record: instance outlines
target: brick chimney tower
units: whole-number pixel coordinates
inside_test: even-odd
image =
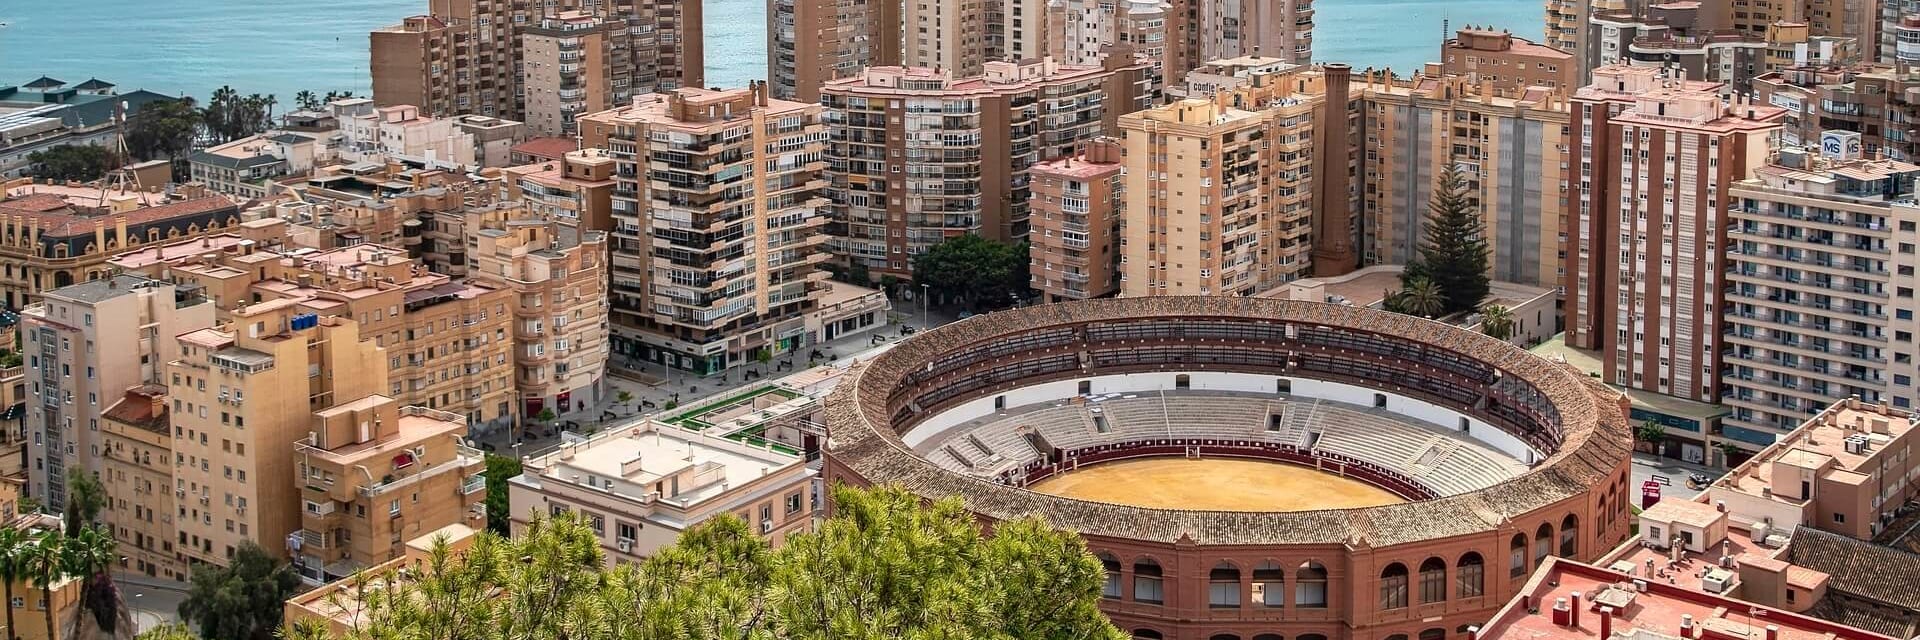
[[[1349,168],[1351,163],[1349,120],[1350,99],[1349,92],[1350,68],[1347,64],[1330,63],[1323,66],[1325,95],[1314,128],[1315,145],[1313,239],[1313,276],[1324,277],[1346,274],[1358,268],[1357,253],[1354,246],[1354,218],[1351,209]]]

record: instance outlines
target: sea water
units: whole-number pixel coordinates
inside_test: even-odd
[[[277,94],[283,112],[299,90],[369,93],[368,32],[425,10],[422,0],[0,0],[0,84],[23,83],[46,74],[74,85],[93,77],[115,83],[122,92],[138,89],[205,99],[214,89],[227,84],[242,94]],[[1391,67],[1403,75],[1436,58],[1446,23],[1456,28],[1470,24],[1495,25],[1536,40],[1542,31],[1543,9],[1539,0],[1316,0],[1315,60],[1347,62],[1356,68]],[[707,85],[734,87],[765,76],[764,0],[705,0]]]

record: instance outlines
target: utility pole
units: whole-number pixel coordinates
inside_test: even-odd
[[[922,329],[932,329],[928,307],[930,294],[930,285],[926,283],[921,283],[922,293]]]

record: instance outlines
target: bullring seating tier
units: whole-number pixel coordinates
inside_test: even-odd
[[[914,447],[918,453],[944,468],[988,478],[1043,457],[1024,434],[1034,430],[1046,443],[1065,451],[1158,438],[1217,438],[1289,445],[1363,460],[1414,479],[1441,496],[1458,495],[1492,486],[1525,473],[1527,465],[1466,435],[1422,423],[1378,409],[1325,400],[1241,393],[1185,390],[1112,394],[1014,407],[949,428]],[[1096,426],[1104,421],[1105,433]]]

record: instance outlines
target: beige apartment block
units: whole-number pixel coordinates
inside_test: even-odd
[[[523,202],[528,209],[537,215],[583,232],[590,231],[612,232],[613,228],[611,201],[615,181],[613,175],[616,162],[604,149],[579,149],[565,152],[560,158],[507,168],[502,171],[501,194],[502,199]]]
[[[767,12],[768,83],[772,97],[811,104],[819,102],[821,86],[829,81],[850,76],[869,66],[895,66],[901,64],[901,2],[868,2],[864,0],[770,0]]]
[[[1783,112],[1779,108],[1720,99],[1720,84],[1667,78],[1658,68],[1613,65],[1594,71],[1595,81],[1575,94],[1571,120],[1571,157],[1580,177],[1568,200],[1575,205],[1566,272],[1568,344],[1601,350],[1605,381],[1621,386],[1705,402],[1718,401],[1723,371],[1720,360],[1726,283],[1720,258],[1729,241],[1731,189],[1766,163]]]
[[[1499,95],[1514,96],[1531,87],[1544,87],[1563,94],[1570,93],[1579,87],[1577,64],[1572,53],[1517,37],[1508,31],[1470,27],[1457,30],[1455,36],[1442,44],[1441,57],[1441,75],[1466,76],[1471,82],[1489,84]]]
[[[184,581],[190,577],[190,570],[176,549],[176,503],[173,486],[174,456],[166,386],[154,383],[130,389],[102,414],[101,430],[102,437],[101,484],[108,502],[99,519],[110,529],[117,544],[120,570],[153,578]]]
[[[21,310],[21,321],[29,394],[25,424],[33,443],[28,447],[29,495],[56,509],[67,503],[66,473],[73,471],[98,475],[102,471],[103,447],[99,433],[101,415],[134,386],[162,383],[167,364],[180,353],[172,337],[213,325],[215,307],[194,288],[129,274],[109,277],[45,292],[42,302]]]
[[[520,416],[534,416],[549,408],[561,416],[592,407],[606,395],[604,377],[609,351],[606,294],[609,274],[606,232],[579,232],[539,217],[524,217],[473,227],[468,232],[473,281],[511,291],[516,302],[513,309],[515,388],[519,396]]]
[[[1914,413],[1849,397],[1824,409],[1714,482],[1704,499],[1724,504],[1735,523],[1749,530],[1766,522],[1769,529],[1783,534],[1804,526],[1871,541],[1891,518],[1893,510],[1915,496],[1915,481],[1920,479],[1920,463],[1914,459],[1916,435]]]
[[[189,562],[225,564],[242,542],[254,541],[278,557],[292,557],[301,523],[301,503],[291,451],[312,431],[314,412],[382,392],[386,385],[385,351],[364,336],[361,326],[347,318],[315,316],[287,298],[250,305],[235,311],[226,325],[178,334],[179,355],[167,364],[168,415],[173,427],[175,548]]]
[[[1124,146],[1117,138],[1096,138],[1083,143],[1081,153],[1033,166],[1032,173],[1032,209],[1033,229],[1029,236],[1032,286],[1043,294],[1045,302],[1105,297],[1119,292],[1120,226],[1125,207]]]
[[[522,28],[523,71],[521,77],[525,104],[524,119],[535,136],[572,136],[578,131],[573,118],[582,114],[602,111],[612,106],[612,39],[609,32],[614,26],[589,13],[571,11],[542,18],[539,25]]]
[[[521,73],[529,60],[522,36],[527,30],[543,28],[544,17],[583,11],[606,25],[609,104],[622,104],[636,94],[704,85],[703,14],[701,3],[658,3],[639,0],[559,0],[547,3],[501,2],[490,0],[428,0],[428,12],[371,32],[369,65],[374,99],[379,106],[418,105],[428,114],[443,116],[471,113],[520,120],[528,105]]]
[[[265,251],[242,239],[219,251],[210,246],[191,252],[164,248],[140,253],[115,263],[122,269],[163,280],[201,283],[229,302],[221,310],[223,321],[234,316],[233,306],[279,300],[290,300],[309,313],[355,319],[364,335],[388,350],[391,383],[378,391],[404,403],[461,414],[478,429],[501,428],[514,422],[510,324],[515,297],[511,291],[427,271],[401,249],[375,243],[330,250]]]
[[[932,67],[877,67],[828,84],[823,90],[831,141],[827,149],[832,248],[838,262],[863,264],[876,276],[911,277],[911,258],[948,239],[971,233],[1001,242],[1017,242],[1029,236],[1029,171],[1035,163],[1075,154],[1078,142],[1111,132],[1118,115],[1145,107],[1146,66],[1136,61],[1107,58],[1101,66],[1065,65],[1051,59],[984,63],[984,75],[970,76]]]
[[[1732,411],[1722,422],[1723,439],[1752,453],[1799,426],[1808,416],[1848,398],[1905,409],[1913,407],[1912,315],[1915,280],[1910,255],[1897,253],[1903,243],[1911,250],[1919,210],[1894,204],[1912,199],[1920,166],[1889,160],[1874,160],[1847,153],[1843,147],[1835,154],[1818,154],[1798,148],[1783,149],[1774,161],[1732,185],[1723,317],[1725,347],[1721,402]]]
[[[300,523],[297,538],[287,539],[303,580],[316,586],[407,556],[406,542],[453,525],[484,529],[485,465],[481,451],[465,444],[466,424],[462,416],[418,407],[403,407],[387,396],[371,395],[312,413],[309,431],[291,450],[295,469],[290,479],[299,489]]]
[[[636,98],[633,104],[581,118],[585,145],[605,149],[615,159],[610,299],[614,350],[625,355],[707,375],[798,349],[805,343],[804,315],[817,307],[826,273],[816,267],[825,257],[823,178],[826,131],[820,106],[768,98],[764,83],[730,90],[685,89]]]
[[[1171,82],[1177,82],[1186,69],[1170,58],[1178,49],[1169,39],[1171,19],[1167,14],[1169,7],[1156,0],[1129,0],[1117,3],[1098,0],[1059,0],[1046,3],[1047,46],[1042,55],[1052,57],[1065,64],[1099,66],[1107,57],[1138,55],[1149,65],[1149,85],[1153,91],[1163,90]]]
[[[1490,274],[1493,280],[1558,288],[1565,241],[1569,118],[1566,97],[1542,87],[1503,98],[1491,82],[1476,83],[1457,75],[1392,80],[1376,73],[1364,84],[1366,126],[1363,218],[1366,222],[1364,257],[1367,264],[1407,264],[1417,258],[1430,215],[1435,181],[1449,165],[1462,168],[1468,194],[1478,203],[1491,255]]]
[[[1326,148],[1315,146],[1324,78],[1308,78],[1299,67],[1282,73],[1259,75],[1252,85],[1205,99],[1192,98],[1120,117],[1126,147],[1120,295],[1127,297],[1190,295],[1251,295],[1311,274],[1314,233],[1316,156]]]
[[[815,473],[795,451],[763,440],[760,446],[647,420],[637,425],[610,430],[582,442],[563,445],[558,451],[526,460],[524,473],[509,480],[513,531],[522,531],[532,516],[573,512],[583,516],[598,536],[610,564],[637,562],[674,543],[681,532],[706,520],[728,514],[736,515],[775,546],[794,532],[809,530],[822,505]]]

